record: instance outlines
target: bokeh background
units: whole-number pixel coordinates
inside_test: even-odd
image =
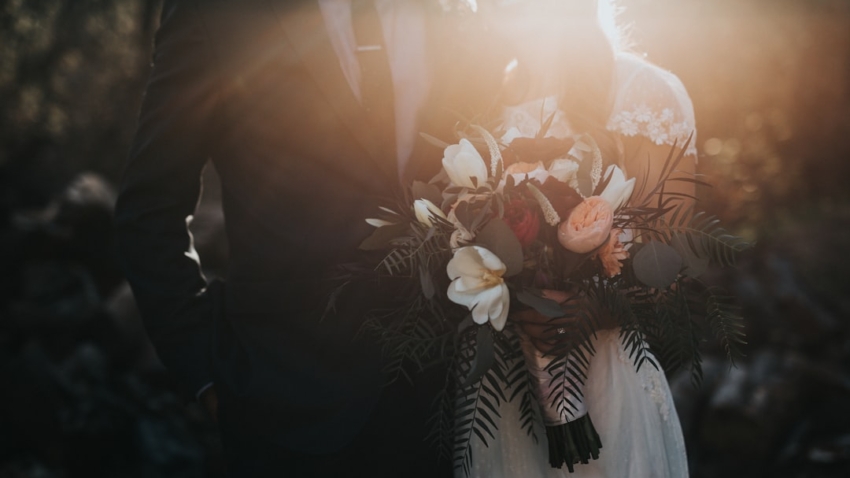
[[[709,272],[706,278],[735,292],[747,321],[747,356],[732,369],[710,345],[705,357],[705,383],[695,390],[684,373],[669,376],[685,432],[693,477],[850,477],[850,298],[847,278],[850,237],[850,61],[850,0],[621,0],[621,22],[627,25],[636,50],[680,76],[693,98],[699,130],[699,169],[715,187],[700,191],[703,208],[720,216],[732,230],[757,242],[735,271]],[[0,0],[0,467],[0,478],[88,476],[154,477],[222,476],[221,449],[215,426],[197,405],[185,403],[173,390],[145,336],[129,290],[117,268],[111,242],[110,221],[117,183],[133,131],[148,69],[161,0]],[[227,258],[214,171],[206,171],[207,187],[193,227],[199,252],[210,275],[220,274]]]

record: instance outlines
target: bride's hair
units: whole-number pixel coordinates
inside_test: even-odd
[[[614,69],[615,52],[612,43],[603,28],[598,8],[584,8],[575,10],[574,15],[583,17],[573,24],[577,28],[564,28],[557,32],[558,36],[553,39],[561,50],[562,63],[557,66],[562,85],[560,89],[560,106],[567,116],[573,128],[580,132],[594,132],[600,129],[604,131],[612,106],[611,92]],[[557,0],[565,4],[578,3],[596,5],[597,0]]]
[[[609,0],[478,0],[480,21],[488,26],[483,35],[476,39],[480,42],[476,47],[478,54],[475,78],[480,110],[498,111],[504,104],[512,102],[507,90],[519,91],[521,97],[535,72],[526,69],[522,56],[513,47],[514,42],[524,40],[496,31],[488,16],[498,16],[500,8],[547,8],[564,20],[564,27],[557,28],[559,22],[548,22],[534,33],[544,36],[548,45],[560,50],[555,70],[561,86],[559,96],[560,106],[575,131],[591,133],[600,143],[606,143],[610,138],[605,128],[612,106],[612,82],[614,67],[615,51],[621,47],[620,31],[616,26],[615,9]],[[515,67],[511,75],[506,74],[508,64]],[[600,144],[605,150],[614,145]]]

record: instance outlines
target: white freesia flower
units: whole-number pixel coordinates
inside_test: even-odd
[[[550,164],[548,172],[549,175],[555,178],[560,182],[570,184],[572,180],[576,178],[579,167],[578,163],[572,160],[566,159],[556,159]]]
[[[509,310],[510,300],[508,288],[503,278],[506,268],[505,264],[494,254],[487,249],[479,246],[468,246],[457,250],[447,266],[447,272],[452,281],[448,290],[448,298],[455,303],[465,306],[472,311],[472,316],[475,323],[483,325],[489,321],[495,330],[501,331],[505,325]]]
[[[433,226],[433,219],[437,217],[448,220],[446,216],[440,208],[427,199],[419,199],[414,202],[414,212],[416,217],[419,222],[429,227]]]
[[[611,177],[611,178],[605,189],[605,190],[599,195],[609,203],[614,211],[618,210],[621,206],[625,205],[631,196],[634,188],[635,178],[626,180],[623,171],[615,165],[612,165],[607,168],[603,177]]]
[[[487,167],[483,159],[480,154],[472,144],[466,139],[461,139],[459,144],[449,146],[445,149],[442,164],[452,184],[463,187],[474,189],[481,186],[486,182],[488,175]],[[474,184],[471,178],[475,178],[476,184]]]

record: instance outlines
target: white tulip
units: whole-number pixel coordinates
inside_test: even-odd
[[[436,217],[448,220],[443,211],[427,199],[419,199],[414,202],[414,212],[416,217],[419,222],[428,227],[434,226],[433,221]]]
[[[504,328],[509,311],[510,299],[508,288],[503,277],[507,267],[497,256],[487,249],[479,246],[467,246],[457,250],[447,266],[447,273],[452,281],[448,290],[448,298],[453,302],[467,307],[472,313],[473,322],[482,325],[489,321],[495,330],[500,331]]]
[[[463,187],[474,189],[481,186],[486,182],[488,175],[487,167],[483,159],[480,154],[472,144],[467,139],[461,139],[459,144],[449,146],[445,149],[442,164],[452,184]],[[473,181],[471,178],[475,178],[475,185]]]
[[[607,178],[611,178],[605,189],[605,190],[599,195],[609,203],[614,211],[626,204],[633,192],[635,182],[635,178],[626,180],[624,174],[620,168],[615,165],[612,165],[607,168],[603,177]]]

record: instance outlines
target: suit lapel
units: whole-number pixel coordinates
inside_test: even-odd
[[[297,5],[285,9],[281,8],[275,0],[266,0],[265,2],[283,29],[286,40],[292,47],[332,107],[373,161],[388,178],[397,178],[397,161],[394,154],[388,153],[382,149],[374,131],[367,127],[366,113],[356,98],[345,78],[335,52],[328,36],[323,16],[316,1],[291,2]]]

